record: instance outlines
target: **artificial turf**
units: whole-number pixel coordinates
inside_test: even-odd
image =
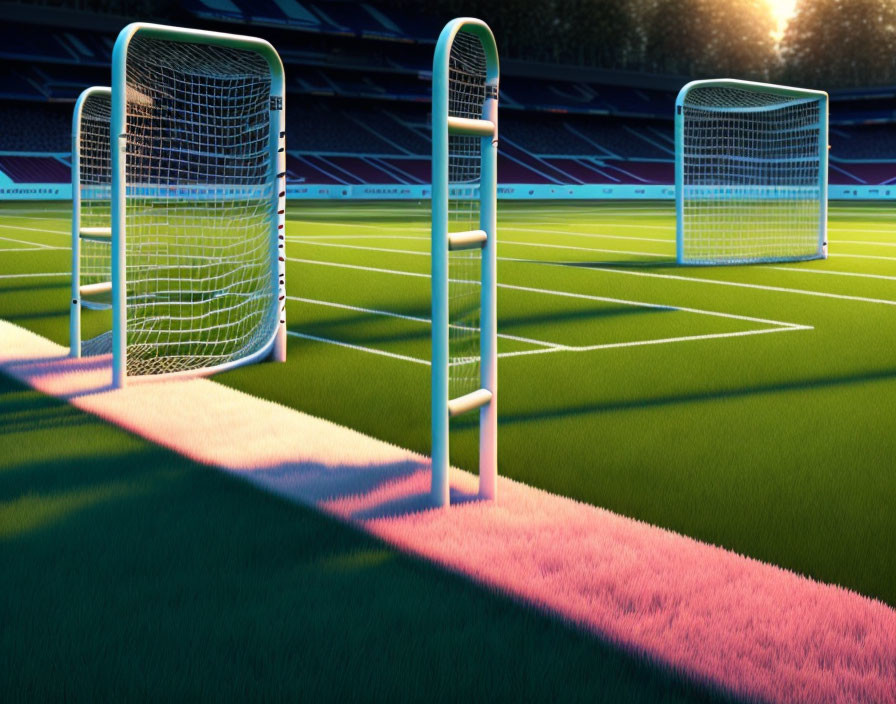
[[[3,702],[168,700],[351,701],[425,700],[702,702],[730,700],[644,659],[623,652],[540,613],[413,558],[332,519],[258,491],[239,480],[203,467],[0,376],[0,690]]]
[[[670,203],[515,203],[499,203],[499,332],[567,347],[605,347],[502,357],[499,366],[499,472],[521,481],[659,525],[896,604],[896,465],[892,415],[896,396],[896,275],[896,235],[888,208],[871,204],[831,205],[829,260],[795,264],[699,268],[674,265],[674,215]],[[288,211],[287,316],[291,337],[286,365],[254,365],[219,376],[220,381],[415,450],[429,450],[429,325],[390,314],[427,319],[429,302],[428,209],[424,203],[293,202]],[[67,250],[11,252],[0,259],[0,274],[61,273],[61,277],[0,279],[0,315],[64,344],[67,337]],[[67,208],[18,204],[1,209],[0,237],[65,248]],[[476,470],[476,428],[467,416],[453,423],[452,462]],[[539,344],[501,338],[500,353],[536,351]],[[108,323],[101,315],[85,315],[85,325],[100,330]],[[626,343],[695,337],[673,342],[618,347]],[[0,240],[0,248],[21,249],[31,245]],[[703,336],[776,331],[725,337]]]

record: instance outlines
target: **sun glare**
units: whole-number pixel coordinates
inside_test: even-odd
[[[774,34],[776,40],[780,40],[783,35],[785,29],[788,21],[795,12],[796,0],[767,0],[768,5],[777,25]]]

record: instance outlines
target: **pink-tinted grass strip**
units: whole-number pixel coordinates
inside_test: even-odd
[[[111,391],[109,359],[69,360],[64,348],[0,320],[0,369],[43,392],[69,400],[72,404],[190,458],[238,474],[258,486],[346,520],[400,548],[573,623],[618,646],[746,699],[774,702],[896,703],[896,612],[884,603],[609,512],[501,478],[497,504],[477,502],[475,476],[452,469],[453,506],[445,511],[428,509],[429,466],[426,458],[330,423],[203,379],[174,382],[142,383]]]

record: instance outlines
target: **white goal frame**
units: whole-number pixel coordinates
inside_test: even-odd
[[[496,499],[497,469],[497,398],[496,217],[499,65],[497,48],[491,30],[483,21],[472,18],[457,18],[448,23],[441,32],[434,54],[432,100],[432,228],[431,232],[432,340],[431,380],[432,384],[432,471],[431,496],[436,507],[450,504],[449,469],[449,418],[479,409],[479,496],[484,499]],[[480,388],[457,398],[449,399],[449,251],[481,248],[479,335]],[[451,197],[449,185],[449,135],[479,137],[480,178],[479,183],[479,230],[449,233],[449,204]],[[451,80],[449,67],[452,45],[461,31],[481,41],[485,59],[485,96],[480,120],[450,115]]]
[[[679,264],[694,265],[737,264],[782,261],[794,261],[827,258],[828,158],[828,93],[821,91],[732,79],[695,80],[685,85],[678,94],[675,110],[675,165],[676,229],[676,256]],[[686,185],[689,159],[699,160],[708,158],[695,151],[690,151],[685,121],[687,107],[731,113],[758,113],[768,108],[762,107],[728,107],[710,108],[688,105],[688,97],[696,90],[707,88],[733,89],[741,92],[780,97],[782,101],[780,107],[817,104],[817,147],[818,173],[814,183],[805,188],[819,199],[817,229],[817,237],[811,246],[798,253],[755,254],[729,251],[723,254],[709,256],[702,252],[689,251],[697,248],[694,244],[689,248],[689,202],[711,201],[713,195],[721,193],[723,198],[733,193],[748,198],[754,197],[747,185],[722,182],[710,185]],[[776,200],[775,184],[769,184],[769,195],[762,194],[763,184],[756,184],[756,202]],[[730,228],[738,227],[733,217],[724,225]]]
[[[214,366],[193,370],[166,372],[164,377],[205,375],[252,363],[268,357],[278,361],[285,361],[286,352],[285,293],[285,81],[282,61],[272,45],[260,38],[144,23],[134,23],[125,27],[118,36],[113,49],[112,70],[111,160],[112,164],[111,244],[112,248],[111,270],[113,320],[112,327],[113,387],[125,386],[127,377],[128,337],[127,318],[127,241],[128,185],[126,176],[128,136],[128,55],[130,46],[136,36],[185,44],[200,44],[254,52],[264,59],[270,70],[271,100],[268,147],[268,165],[273,195],[269,204],[270,226],[270,298],[271,314],[277,322],[271,337],[263,347],[245,357]]]
[[[72,272],[70,310],[70,355],[77,358],[81,356],[81,308],[108,309],[108,305],[91,301],[90,296],[111,292],[111,270],[108,281],[81,285],[81,245],[82,239],[102,244],[111,245],[111,226],[82,227],[82,166],[84,166],[82,155],[83,114],[88,103],[97,100],[108,100],[111,109],[111,88],[107,87],[93,86],[86,89],[80,94],[75,104],[72,122],[72,145],[71,168],[72,196],[72,239],[71,243],[72,261]]]

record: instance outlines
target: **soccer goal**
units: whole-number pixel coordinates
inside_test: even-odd
[[[107,87],[91,87],[82,92],[75,104],[72,123],[72,155],[71,159],[72,191],[72,288],[70,306],[70,350],[73,357],[82,356],[81,331],[81,308],[98,310],[110,308],[111,278],[110,256],[111,236],[110,206],[111,186],[110,155],[110,133],[111,89]]]
[[[445,25],[435,49],[433,69],[432,120],[432,231],[431,236],[432,302],[432,499],[439,506],[449,505],[449,420],[466,412],[479,411],[479,495],[494,500],[497,478],[497,326],[496,293],[496,218],[499,66],[496,44],[488,26],[478,19],[458,18]]]
[[[127,377],[166,374],[206,374],[270,357],[285,360],[285,165],[284,74],[279,56],[270,44],[257,38],[139,23],[123,28],[113,49],[111,119],[111,265],[112,331],[103,338],[113,355],[113,385],[122,387]]]
[[[682,88],[676,101],[675,122],[677,237],[677,257],[680,264],[731,264],[814,259],[827,257],[828,97],[825,92],[728,79],[693,81]]]

